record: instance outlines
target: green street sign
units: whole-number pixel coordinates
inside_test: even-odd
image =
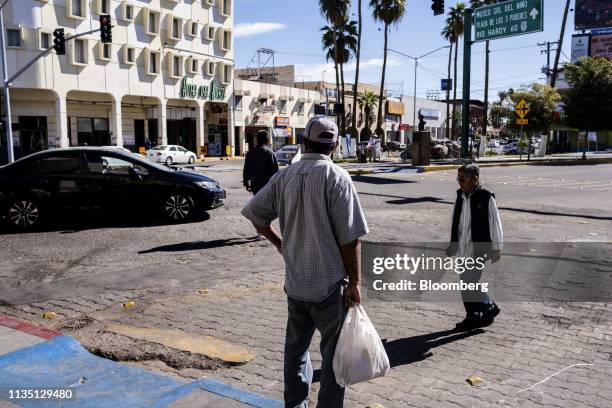
[[[475,42],[491,40],[536,32],[543,31],[543,0],[512,0],[497,4],[479,7],[474,10]]]

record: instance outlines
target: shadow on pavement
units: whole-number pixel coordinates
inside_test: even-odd
[[[431,349],[456,341],[484,333],[486,332],[481,329],[466,332],[455,329],[443,331],[423,335],[389,341],[386,339],[382,339],[383,344],[389,358],[391,368],[402,365],[410,364],[424,360],[432,356]],[[320,382],[321,370],[318,369],[313,371],[313,382]]]
[[[64,215],[48,220],[42,225],[34,229],[26,231],[16,229],[8,227],[4,223],[0,227],[0,235],[27,233],[54,232],[59,232],[62,234],[69,234],[89,230],[109,228],[139,228],[183,224],[197,223],[209,220],[210,216],[208,212],[203,212],[189,220],[182,222],[173,222],[158,216],[139,214],[127,214],[121,215],[93,212],[76,212],[71,215]]]
[[[370,184],[380,185],[399,184],[407,184],[414,183],[416,182],[411,180],[395,179],[382,177],[368,176],[352,176],[352,180],[355,182],[360,182]]]
[[[139,251],[138,254],[146,254],[156,252],[179,252],[200,250],[240,245],[246,244],[259,241],[256,235],[255,237],[246,239],[239,239],[235,238],[229,239],[223,239],[208,241],[203,241],[187,242],[176,244],[166,245],[153,248],[143,251]]]

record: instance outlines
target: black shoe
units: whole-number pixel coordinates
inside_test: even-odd
[[[481,319],[481,327],[485,327],[491,325],[494,321],[495,317],[500,313],[501,309],[495,304],[493,304],[491,308],[484,312],[483,313]]]
[[[457,330],[466,331],[473,330],[478,328],[481,327],[481,319],[477,316],[473,315],[475,316],[469,316],[467,317],[462,321],[456,324],[456,328]]]

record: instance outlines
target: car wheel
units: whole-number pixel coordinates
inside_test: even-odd
[[[195,158],[194,156],[190,156],[188,161],[190,165],[191,164],[194,164],[195,162]]]
[[[167,157],[165,161],[165,164],[168,166],[172,165],[173,161],[172,157]]]
[[[193,199],[188,194],[178,193],[171,193],[166,199],[164,203],[164,213],[166,217],[173,221],[183,221],[189,219],[193,215],[194,205]]]
[[[40,206],[37,201],[31,198],[19,198],[11,201],[8,206],[7,213],[7,219],[11,226],[23,229],[28,229],[32,228],[40,223],[40,219],[41,213]]]

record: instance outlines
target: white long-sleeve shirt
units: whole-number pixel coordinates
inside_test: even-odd
[[[472,257],[474,254],[471,229],[471,214],[470,197],[463,193],[462,196],[463,200],[460,220],[458,228],[458,236],[459,238],[457,256],[462,257]],[[503,242],[503,230],[499,213],[494,197],[492,195],[489,200],[488,211],[488,215],[489,227],[493,250],[501,250]],[[454,207],[451,219],[454,219]]]

